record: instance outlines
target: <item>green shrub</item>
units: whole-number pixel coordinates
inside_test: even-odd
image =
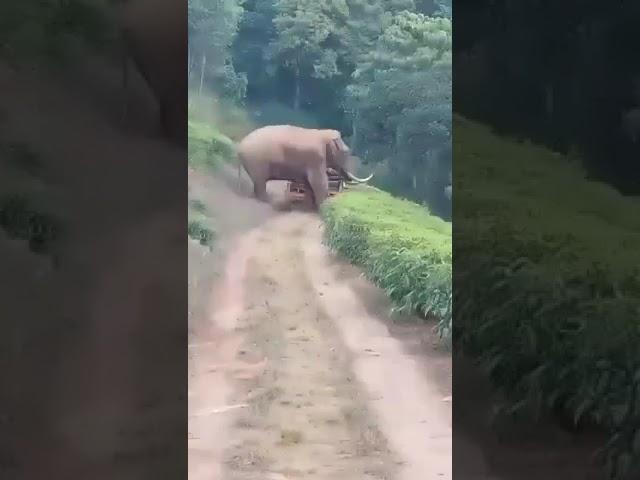
[[[538,414],[551,410],[564,414],[573,421],[595,423],[611,431],[610,441],[603,449],[610,478],[624,478],[624,472],[639,464],[640,444],[640,347],[640,220],[638,199],[624,198],[607,186],[586,180],[577,185],[576,179],[584,173],[579,165],[539,147],[498,138],[482,126],[457,117],[455,121],[454,154],[456,161],[455,189],[456,267],[456,292],[463,292],[463,297],[455,297],[454,341],[484,364],[496,386],[508,395],[507,411]]]
[[[210,168],[216,168],[223,162],[228,162],[235,157],[235,148],[233,142],[227,137],[210,125],[189,120],[188,127],[188,152],[189,164],[195,168],[205,167]]]
[[[208,224],[208,222],[205,216],[194,213],[190,213],[188,223],[188,236],[202,245],[212,250],[216,236],[216,235],[213,229]]]
[[[395,305],[395,311],[417,313],[425,317],[433,316],[438,319],[438,330],[443,339],[448,342],[451,330],[452,297],[451,278],[451,224],[429,214],[427,209],[411,202],[395,198],[388,194],[371,187],[358,187],[335,197],[323,205],[322,214],[325,221],[325,242],[332,248],[363,269],[368,278],[385,290]]]

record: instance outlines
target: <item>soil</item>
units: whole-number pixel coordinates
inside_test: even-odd
[[[200,247],[193,244],[192,282],[204,281],[212,290],[201,289],[199,298],[209,306],[193,316],[190,367],[189,476],[195,479],[397,479],[451,479],[451,355],[440,347],[431,325],[411,326],[405,322],[393,326],[389,319],[390,306],[382,293],[362,279],[356,269],[336,259],[322,244],[321,222],[314,212],[281,211],[237,195],[226,184],[191,173],[190,192],[210,207],[223,235],[217,255],[197,258]],[[273,197],[281,192],[282,185],[269,185]],[[219,207],[233,203],[233,216]],[[217,278],[206,277],[213,268],[219,272]]]
[[[197,244],[191,245],[190,278],[199,287],[190,289],[192,339],[189,346],[190,377],[189,398],[189,476],[194,479],[222,480],[353,479],[415,480],[456,478],[486,480],[557,478],[602,479],[602,471],[592,464],[591,455],[603,438],[590,435],[573,435],[546,421],[533,424],[507,422],[491,425],[491,412],[496,399],[484,377],[473,364],[444,350],[432,327],[410,318],[392,317],[386,295],[363,278],[359,270],[336,257],[322,244],[322,224],[316,213],[292,210],[283,201],[284,184],[268,185],[273,207],[249,198],[250,186],[225,169],[214,179],[191,171],[190,194],[206,202],[221,233],[216,253],[205,255]],[[453,426],[455,430],[455,449],[451,448]],[[456,416],[452,426],[453,400]],[[452,379],[452,363],[457,374]]]

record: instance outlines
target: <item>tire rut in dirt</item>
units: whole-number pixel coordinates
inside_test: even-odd
[[[225,466],[228,480],[273,478],[338,479],[390,479],[394,477],[397,460],[388,450],[385,439],[379,431],[366,408],[367,399],[351,371],[351,358],[341,341],[330,318],[319,306],[315,291],[306,276],[300,242],[301,224],[283,218],[265,228],[254,257],[249,266],[246,289],[251,297],[244,314],[239,320],[239,327],[246,336],[246,342],[240,353],[241,360],[252,363],[267,359],[266,368],[258,375],[236,375],[237,395],[231,403],[248,403],[249,407],[239,414],[230,436],[236,442],[227,451]]]

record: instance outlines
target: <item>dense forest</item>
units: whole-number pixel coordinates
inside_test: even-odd
[[[192,92],[209,93],[243,106],[261,123],[290,123],[339,129],[367,170],[375,169],[377,185],[393,193],[428,205],[432,211],[446,218],[451,215],[451,202],[445,190],[451,178],[452,8],[450,0],[189,0],[189,81]]]
[[[640,43],[640,2],[542,2],[514,2],[506,0],[476,1],[460,0],[456,5],[454,59],[455,90],[454,111],[491,125],[503,133],[532,139],[562,153],[574,150],[584,159],[591,175],[614,185],[624,194],[640,194],[640,58],[637,53]]]

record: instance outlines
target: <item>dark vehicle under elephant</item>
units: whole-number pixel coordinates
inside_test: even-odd
[[[290,181],[287,184],[285,192],[285,196],[288,201],[297,202],[304,201],[310,193],[305,183],[303,182]],[[343,191],[345,184],[345,180],[339,173],[332,169],[327,169],[327,173],[329,189],[329,196],[333,196]]]

